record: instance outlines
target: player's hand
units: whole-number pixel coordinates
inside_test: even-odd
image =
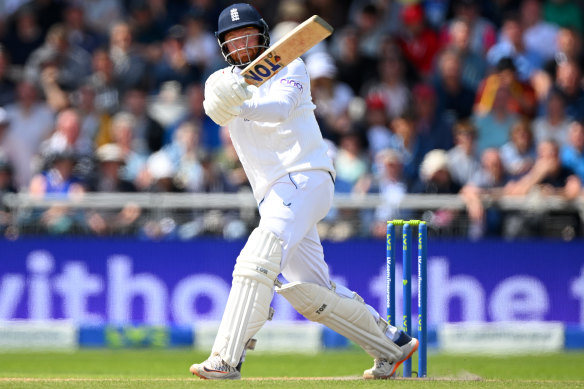
[[[239,105],[235,106],[228,105],[216,96],[215,95],[211,95],[203,101],[203,106],[206,114],[216,123],[221,126],[228,124],[232,119],[239,115],[241,111],[241,107]]]
[[[241,76],[233,72],[231,68],[224,68],[213,73],[207,80],[205,84],[205,97],[211,97],[213,95],[226,104],[232,106],[239,106],[246,100],[252,97],[252,92],[247,84]]]

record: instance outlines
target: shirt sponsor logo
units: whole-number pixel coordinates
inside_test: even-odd
[[[280,80],[280,83],[284,85],[290,85],[296,88],[301,92],[303,92],[303,84],[293,79],[285,78]]]

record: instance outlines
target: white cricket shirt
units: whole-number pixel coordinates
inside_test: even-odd
[[[322,170],[330,172],[334,178],[335,173],[332,160],[327,154],[328,146],[324,141],[314,115],[315,106],[312,101],[310,90],[310,81],[303,60],[296,59],[273,77],[255,90],[253,96],[242,105],[242,113],[227,125],[234,146],[252,187],[255,199],[260,202],[272,184],[279,178],[289,173],[310,170]],[[234,72],[240,73],[240,69],[235,67]]]

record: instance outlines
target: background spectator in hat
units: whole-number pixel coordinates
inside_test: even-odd
[[[118,145],[114,144],[106,144],[99,147],[96,152],[99,173],[96,180],[89,189],[93,192],[99,192],[114,193],[127,192],[129,193],[137,191],[132,182],[123,179],[120,173],[125,162],[122,151]],[[102,235],[123,234],[123,235],[134,234],[139,230],[139,218],[142,212],[139,206],[130,202],[124,206],[121,210],[114,209],[106,210],[88,210],[85,216],[87,227],[92,234]]]
[[[413,107],[415,115],[416,136],[419,142],[420,151],[425,153],[430,150],[438,148],[446,150],[454,146],[452,128],[454,122],[445,120],[448,119],[437,111],[437,104],[438,104],[436,92],[430,84],[423,83],[415,86],[412,91],[413,101]]]
[[[512,179],[517,179],[526,174],[532,167],[536,158],[536,144],[534,140],[531,123],[529,119],[523,118],[516,122],[511,129],[510,140],[503,145],[500,149],[500,154],[504,169]]]
[[[204,179],[203,161],[206,157],[205,153],[200,146],[200,129],[190,122],[186,122],[178,127],[174,134],[173,141],[162,149],[170,159],[176,172],[177,185],[186,191],[193,192],[202,192],[205,184]]]
[[[424,10],[421,4],[408,4],[403,7],[402,12],[402,20],[405,28],[402,34],[398,38],[398,44],[406,59],[418,72],[423,77],[429,77],[433,69],[434,58],[440,48],[440,42],[437,33],[429,27],[426,23]]]

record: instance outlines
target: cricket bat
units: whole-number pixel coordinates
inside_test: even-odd
[[[333,29],[327,22],[317,15],[314,15],[293,29],[265,51],[244,69],[241,73],[247,83],[258,87],[268,80],[294,60],[299,57],[325,38],[332,34]]]

